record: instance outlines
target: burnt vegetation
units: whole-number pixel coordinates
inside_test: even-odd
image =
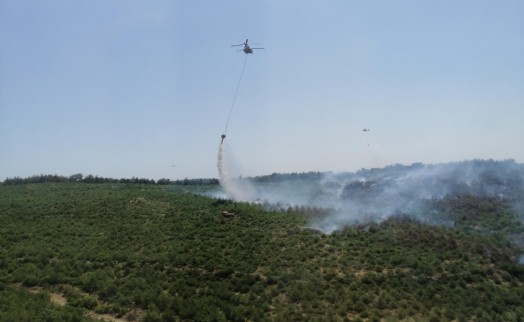
[[[517,264],[523,250],[518,242],[524,231],[516,204],[522,200],[522,167],[514,163],[506,178],[499,171],[508,171],[505,163],[489,162],[481,164],[492,169],[492,174],[465,186],[457,181],[456,189],[441,196],[426,199],[424,208],[428,215],[452,221],[452,226],[427,225],[408,213],[391,216],[381,222],[362,222],[325,235],[302,228],[315,213],[325,216],[322,209],[298,206],[269,209],[262,204],[240,203],[224,199],[214,199],[199,194],[204,187],[216,188],[214,181],[166,183],[106,181],[99,183],[57,178],[35,182],[37,178],[9,180],[0,185],[0,321],[90,321],[98,319],[95,314],[108,314],[130,321],[236,321],[291,320],[344,321],[396,321],[400,320],[435,321],[519,321],[524,315],[524,266]],[[383,183],[378,180],[375,185],[361,183],[363,198],[377,191]],[[385,176],[385,172],[403,171],[400,166],[375,171],[374,175]],[[293,174],[297,180],[318,180],[318,173],[311,173],[316,178],[309,178],[307,174]],[[65,298],[65,304],[53,302],[52,297],[57,294]],[[345,191],[358,190],[358,183],[347,185]],[[236,215],[230,218],[222,217],[223,210]],[[284,180],[282,175],[274,175],[273,179]]]

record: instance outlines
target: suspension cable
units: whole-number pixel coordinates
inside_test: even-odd
[[[232,113],[234,108],[238,92],[241,82],[246,64],[247,60],[247,54],[245,54],[245,58],[242,69],[241,73],[236,89],[234,97],[230,110],[225,127],[224,135],[228,134],[227,133],[228,126],[230,119]]]

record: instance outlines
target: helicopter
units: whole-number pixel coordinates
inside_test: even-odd
[[[233,45],[230,47],[243,46],[244,46],[243,51],[246,54],[253,54],[253,49],[265,49],[263,48],[251,48],[248,44],[248,40],[247,38],[245,42],[241,44]]]
[[[371,130],[367,128],[365,128],[364,127],[363,132],[368,132]]]

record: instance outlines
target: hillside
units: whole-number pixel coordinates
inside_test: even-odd
[[[307,224],[311,215],[299,210],[268,210],[261,205],[210,198],[188,192],[189,186],[118,183],[97,184],[63,182],[52,183],[0,185],[0,321],[90,321],[107,314],[126,320],[160,321],[207,320],[233,321],[348,320],[379,321],[413,320],[432,321],[465,320],[488,321],[516,321],[524,315],[524,268],[516,263],[520,252],[510,236],[521,222],[506,199],[476,196],[435,200],[434,209],[460,224],[453,227],[422,224],[411,216],[395,215],[379,222],[349,226],[328,235],[301,228]],[[51,300],[62,295],[68,302],[62,306]],[[220,214],[224,209],[236,214],[227,219]],[[492,220],[493,216],[507,221]]]

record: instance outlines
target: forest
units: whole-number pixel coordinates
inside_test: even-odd
[[[524,315],[524,266],[518,262],[523,252],[521,241],[524,229],[514,202],[521,192],[506,188],[504,196],[464,191],[425,201],[427,211],[452,221],[453,225],[428,224],[408,213],[396,213],[384,219],[346,225],[328,234],[306,228],[317,211],[306,207],[268,208],[262,203],[235,202],[224,198],[213,198],[202,193],[203,188],[216,189],[216,182],[206,181],[158,183],[109,181],[100,183],[69,179],[34,182],[34,178],[7,181],[0,185],[0,321],[270,321],[520,321]],[[311,175],[318,180],[319,173],[291,175],[301,181]],[[346,192],[357,187],[346,183],[343,187]],[[225,218],[221,211],[235,213],[233,217]],[[362,189],[380,189],[362,184]],[[271,179],[258,178],[267,184]],[[317,216],[328,216],[319,210]],[[284,175],[273,175],[280,180]]]

